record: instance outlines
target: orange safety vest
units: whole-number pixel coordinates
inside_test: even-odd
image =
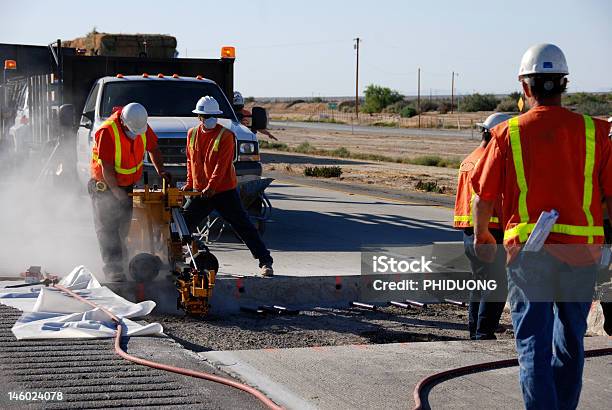
[[[115,153],[114,158],[114,167],[116,174],[117,184],[120,186],[129,186],[134,184],[140,180],[142,174],[142,170],[146,148],[146,132],[140,135],[133,141],[125,135],[119,122],[119,112],[116,112],[104,122],[98,131],[105,130],[113,136],[114,140]],[[102,161],[99,157],[98,139],[97,137],[92,152],[92,162],[91,166],[93,178],[99,181],[103,180],[102,173]]]
[[[473,221],[472,210],[473,200],[476,195],[471,185],[471,178],[475,168],[486,149],[479,146],[462,162],[459,170],[456,199],[455,203],[454,222],[454,227],[460,229],[470,228],[474,226]],[[489,220],[489,228],[496,229],[500,229],[500,221],[496,212]]]
[[[560,221],[564,222],[553,225],[551,232],[566,235],[573,238],[572,242],[589,244],[602,243],[604,232],[601,220],[595,222],[591,210],[594,191],[593,183],[596,146],[595,127],[591,116],[584,115],[585,135],[585,152],[575,154],[585,158],[582,204],[577,204],[577,211],[572,215],[560,215]],[[514,117],[508,121],[512,161],[513,161],[519,190],[518,207],[520,223],[507,223],[504,234],[504,243],[509,244],[525,243],[535,226],[540,213],[528,208],[527,198],[530,193],[529,184],[526,178],[521,141],[526,136],[521,136],[519,126],[519,117]]]

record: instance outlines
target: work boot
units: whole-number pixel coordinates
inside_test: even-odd
[[[267,264],[260,267],[260,272],[261,276],[266,277],[272,277],[274,276],[274,272],[271,264]]]

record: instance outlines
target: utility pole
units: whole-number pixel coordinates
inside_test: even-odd
[[[358,120],[359,106],[359,99],[358,94],[359,86],[358,88],[359,66],[359,48],[360,38],[358,37],[353,40],[355,41],[354,48],[356,51],[356,78],[355,76],[356,84],[355,105],[355,111],[357,120]]]
[[[452,74],[451,89],[451,104],[450,111],[452,115],[454,108],[454,81],[455,75],[453,70]]]
[[[420,74],[421,70],[419,66],[418,71],[418,90],[417,99],[418,119],[418,128],[421,128],[421,113],[420,94]]]
[[[453,70],[452,74],[451,91],[451,114],[453,113],[454,105],[454,94],[455,84],[454,80],[455,76],[459,76],[459,73],[455,73]]]

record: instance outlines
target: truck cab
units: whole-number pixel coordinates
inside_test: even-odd
[[[216,99],[223,114],[219,116],[219,123],[236,135],[235,166],[239,182],[243,182],[260,178],[262,171],[259,155],[259,148],[255,132],[240,123],[230,103],[221,88],[214,81],[200,77],[184,77],[177,75],[117,75],[112,77],[108,76],[98,79],[93,85],[85,102],[76,138],[77,162],[77,170],[80,179],[85,183],[90,177],[90,164],[95,134],[102,124],[113,112],[113,108],[124,106],[132,102],[138,102],[146,108],[149,116],[148,123],[159,138],[159,146],[163,156],[166,170],[171,173],[174,181],[179,183],[186,181],[186,144],[187,132],[190,128],[199,125],[199,120],[192,112],[198,99],[204,96],[211,96]],[[147,155],[145,158],[144,171],[148,173],[150,184],[159,183],[159,178]]]

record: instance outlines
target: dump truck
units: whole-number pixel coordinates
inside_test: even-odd
[[[0,155],[10,160],[27,156],[38,159],[43,167],[43,171],[59,180],[84,181],[89,178],[89,165],[95,132],[115,107],[138,101],[148,109],[150,125],[159,137],[159,145],[164,157],[165,166],[177,182],[186,180],[186,134],[188,129],[198,123],[191,111],[200,97],[210,95],[218,100],[223,113],[220,123],[236,134],[235,166],[239,182],[260,179],[262,173],[256,131],[267,127],[267,114],[263,108],[254,108],[252,126],[248,128],[240,124],[227,96],[233,96],[233,71],[235,52],[234,47],[223,47],[221,57],[213,59],[171,58],[154,58],[146,56],[88,55],[84,50],[64,46],[60,39],[45,47],[16,44],[0,44],[0,61],[5,62],[0,92]],[[251,204],[250,212],[256,215],[262,203]],[[150,185],[155,183],[156,172],[148,172]],[[146,159],[145,166],[151,171],[152,165]]]

